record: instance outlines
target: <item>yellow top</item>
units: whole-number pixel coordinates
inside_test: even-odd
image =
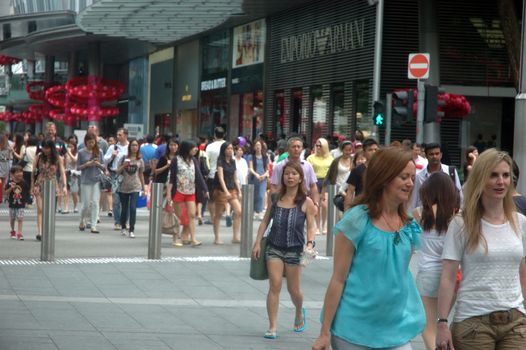
[[[307,160],[313,167],[315,174],[318,179],[324,179],[327,175],[330,166],[333,160],[333,157],[329,155],[325,157],[321,157],[314,154],[311,154],[307,159]]]

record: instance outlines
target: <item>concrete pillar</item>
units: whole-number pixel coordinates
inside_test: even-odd
[[[78,56],[77,52],[71,52],[69,56],[68,63],[68,79],[71,79],[75,77],[78,69]],[[64,129],[64,136],[67,137],[71,136],[73,133],[73,127],[65,124]]]
[[[27,72],[28,81],[30,81],[34,80],[35,70],[35,61],[33,60],[28,60],[30,59],[26,60],[27,70],[26,74]],[[37,135],[42,132],[42,122],[36,122],[34,131],[35,135]]]
[[[101,50],[101,46],[99,42],[97,42],[88,44],[88,74],[91,76],[102,76],[102,67]],[[96,125],[100,130],[100,122],[93,121],[88,122],[81,122],[81,126],[83,129],[88,127],[90,125]]]
[[[420,52],[426,52],[430,54],[430,73],[429,78],[425,83],[436,86],[440,85],[440,63],[439,42],[437,12],[437,0],[419,0],[419,30],[420,34],[419,41]],[[424,143],[436,142],[440,142],[440,124],[436,123],[424,123]]]
[[[55,61],[55,57],[53,56],[46,55],[45,58],[45,63],[44,80],[46,83],[50,83],[54,82],[54,77],[55,73],[54,68]],[[48,118],[44,118],[42,124],[42,128],[44,131],[46,125],[49,120]]]

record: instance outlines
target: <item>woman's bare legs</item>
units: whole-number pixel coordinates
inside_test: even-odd
[[[234,212],[233,225],[233,243],[239,243],[240,241],[240,236],[241,214],[241,206],[239,201],[237,198],[233,198],[235,199],[230,200],[230,205]]]
[[[277,330],[277,319],[279,307],[279,297],[281,289],[284,264],[281,260],[277,259],[268,259],[267,262],[267,267],[269,278],[269,290],[267,296],[267,311],[269,319],[269,331],[274,332]],[[262,256],[266,252],[261,252]]]
[[[213,225],[214,239],[214,244],[223,244],[219,237],[219,232],[220,220],[223,212],[225,208],[224,204],[217,202],[214,205]]]

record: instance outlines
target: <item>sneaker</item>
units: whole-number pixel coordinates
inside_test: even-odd
[[[232,225],[232,217],[229,215],[227,215],[226,218],[226,225],[227,227],[231,227]]]
[[[135,236],[132,230],[131,232],[130,230],[129,234],[129,238],[135,238]]]
[[[41,241],[42,239],[42,238],[41,234],[37,234],[36,237],[37,241]]]
[[[127,234],[127,232],[125,228],[123,229],[121,229],[121,234],[122,236],[126,236]]]
[[[79,213],[79,210],[75,208],[73,212],[75,213]]]
[[[89,229],[91,229],[91,225],[89,222],[87,225],[86,223],[86,228]]]
[[[24,240],[23,234],[20,232],[18,234],[17,232],[16,238],[19,240]]]
[[[112,211],[109,211],[107,214],[108,217],[112,217],[113,215]]]
[[[10,233],[11,240],[12,239],[17,239],[17,235],[15,231],[13,229]]]
[[[119,231],[117,230],[121,230],[121,225],[119,224],[114,224],[114,230]]]

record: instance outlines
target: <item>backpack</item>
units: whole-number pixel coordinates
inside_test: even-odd
[[[207,159],[206,157],[201,155],[202,154],[201,152],[203,151],[200,151],[199,162],[200,171],[204,178],[208,177],[210,170]]]

